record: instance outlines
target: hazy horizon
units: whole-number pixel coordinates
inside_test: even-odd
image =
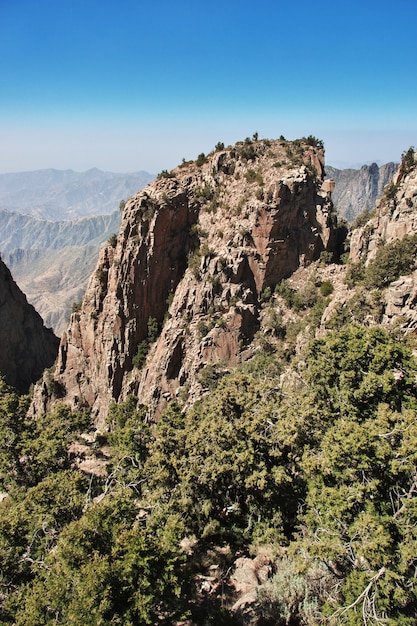
[[[78,170],[71,168],[67,168],[63,169],[54,167],[42,168],[34,170],[19,170],[4,172],[0,172],[0,176],[4,175],[27,174],[51,170],[60,172],[71,171],[77,174],[84,174],[91,170],[98,170],[104,174],[129,175],[140,173],[142,172],[156,177],[159,172],[151,172],[148,170],[144,170],[128,171],[124,172],[120,171],[102,170],[93,166],[85,170]],[[338,161],[331,163],[326,160],[326,165],[338,169],[356,169],[358,170],[365,165],[370,165],[375,162],[380,167],[390,162],[399,163],[399,158],[392,161],[384,161],[384,162],[375,160],[364,163],[354,163],[338,162]],[[180,166],[180,163],[176,164]]]
[[[401,153],[417,143],[417,123],[416,48],[414,44],[414,25],[417,14],[416,0],[399,0],[393,11],[391,2],[374,0],[338,5],[325,0],[319,7],[305,0],[293,4],[264,0],[254,5],[248,1],[213,2],[204,6],[185,0],[174,3],[163,0],[152,7],[133,0],[74,2],[67,6],[48,0],[0,3],[1,96],[0,103],[0,174],[45,169],[84,171],[93,168],[116,173],[143,171],[155,173],[211,151],[219,140],[229,145],[257,132],[260,138],[296,138],[312,134],[324,141],[327,164],[342,168],[400,160]]]

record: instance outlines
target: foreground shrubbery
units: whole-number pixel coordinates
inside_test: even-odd
[[[260,588],[253,610],[262,624],[414,624],[417,607],[416,591],[417,543],[417,478],[416,365],[408,348],[381,329],[347,325],[314,342],[286,370],[274,354],[260,353],[241,369],[220,379],[207,397],[184,415],[176,404],[169,407],[152,432],[145,423],[146,412],[133,397],[109,409],[111,460],[108,477],[91,481],[73,468],[62,450],[85,422],[63,407],[29,427],[24,416],[25,402],[3,384],[0,407],[2,437],[6,444],[2,452],[3,489],[11,494],[1,505],[0,535],[2,624],[172,624],[188,617],[195,623],[243,623],[215,598],[201,598],[193,582],[195,573],[201,570],[202,556],[217,546],[230,546],[224,572],[231,566],[236,554],[255,554],[263,545],[275,559],[273,575]],[[182,550],[185,538],[192,548]]]

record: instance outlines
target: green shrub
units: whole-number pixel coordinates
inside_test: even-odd
[[[375,215],[375,210],[371,211],[370,210],[366,208],[362,213],[357,216],[356,217],[352,225],[352,229],[354,229],[360,227],[365,226],[368,221]]]
[[[396,198],[396,194],[398,190],[398,185],[392,182],[385,187],[383,195],[383,198],[387,200],[395,200]]]
[[[132,363],[135,368],[141,369],[145,363],[147,355],[149,351],[150,345],[155,342],[159,335],[160,331],[159,325],[156,319],[149,316],[147,324],[147,337],[140,342],[137,346],[136,352],[132,359]]]
[[[313,307],[317,300],[318,296],[316,287],[312,281],[308,281],[299,291],[296,291],[293,297],[293,306],[294,310],[299,311],[309,308]]]
[[[333,256],[334,256],[333,252],[327,251],[323,251],[320,253],[320,257],[319,261],[321,266],[330,265],[333,261]]]
[[[117,243],[117,236],[115,233],[111,235],[108,240],[108,244],[112,247],[115,248]]]
[[[325,297],[333,293],[334,289],[332,282],[328,280],[325,280],[320,286],[320,291],[321,295]]]
[[[403,152],[400,165],[401,173],[407,174],[414,168],[416,164],[415,159],[415,151],[412,145],[407,151]]]
[[[272,291],[270,286],[268,286],[262,291],[261,296],[261,301],[265,303],[270,301],[272,296]]]
[[[401,240],[395,240],[387,244],[379,246],[377,250],[376,255],[368,265],[365,272],[365,283],[370,287],[382,288],[399,278],[400,275],[412,273],[416,266],[417,244],[417,234],[404,236]]]
[[[291,559],[283,559],[277,563],[277,572],[267,581],[259,587],[257,596],[259,611],[264,619],[273,620],[273,624],[292,624],[295,615],[302,621],[298,623],[308,625],[317,623],[315,619],[319,608],[319,602],[306,575],[297,572],[294,563]],[[327,574],[323,565],[320,571],[316,571],[316,578],[324,579]]]
[[[209,201],[214,199],[215,195],[215,189],[208,184],[206,183],[204,186],[196,190],[195,194],[197,198],[203,202],[209,202]]]
[[[291,308],[294,302],[295,290],[290,287],[288,280],[284,279],[276,285],[275,289],[275,293],[283,298],[287,307]]]
[[[300,140],[303,141],[308,145],[319,149],[323,149],[324,145],[323,141],[315,137],[315,136],[309,135],[308,137],[304,137]]]
[[[175,176],[175,174],[171,171],[164,169],[157,175],[157,179],[166,178],[174,178]]]
[[[249,182],[254,182],[256,179],[256,171],[250,168],[246,173],[245,175],[245,179]]]
[[[245,175],[245,179],[249,182],[258,182],[259,185],[263,185],[264,183],[262,176],[260,172],[256,172],[253,168],[249,168]]]
[[[204,153],[200,153],[197,158],[196,161],[197,166],[200,167],[205,163],[206,163],[207,159]]]

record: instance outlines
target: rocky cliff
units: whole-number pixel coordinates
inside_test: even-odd
[[[376,163],[369,165],[364,165],[359,169],[346,169],[340,170],[336,168],[326,165],[326,175],[335,181],[335,187],[332,197],[334,203],[337,208],[339,215],[343,217],[350,222],[366,210],[372,210],[377,199],[381,196],[385,186],[391,181],[398,167],[398,164],[391,162],[378,167]]]
[[[126,203],[119,236],[103,249],[79,311],[73,313],[70,324],[61,341],[55,379],[56,387],[73,407],[85,404],[92,408],[97,425],[101,424],[110,402],[133,392],[149,407],[150,417],[157,416],[169,400],[181,396],[186,404],[201,394],[202,384],[198,374],[207,366],[226,367],[236,364],[249,355],[252,339],[259,326],[259,312],[263,293],[299,268],[307,266],[324,252],[338,254],[339,241],[331,201],[322,189],[324,158],[321,142],[295,141],[246,140],[228,149],[221,148],[207,157],[200,155],[196,162],[185,163],[171,172],[163,172],[157,180]],[[44,409],[51,401],[45,386],[37,391],[34,405]],[[155,326],[155,319],[161,333],[149,347],[149,322]]]
[[[378,251],[388,244],[401,240],[406,236],[415,237],[417,232],[417,162],[415,153],[411,148],[405,155],[392,181],[385,189],[381,198],[376,204],[375,215],[365,224],[352,232],[350,242],[350,263],[363,263],[366,267],[376,258]],[[384,317],[384,322],[398,322],[401,318],[404,331],[417,330],[417,270],[402,276],[388,286],[384,293],[385,306]]]
[[[417,193],[417,170],[414,159],[414,164],[405,167],[401,165],[396,171],[391,184],[386,188],[382,197],[376,204],[374,216],[364,225],[354,230],[352,234],[350,248],[350,258],[352,262],[364,261],[368,263],[374,258],[376,251],[381,243],[388,243],[396,239],[401,239],[404,235],[416,233],[417,227],[416,199]]]
[[[22,392],[27,392],[31,384],[35,382],[41,377],[44,370],[52,365],[56,359],[59,341],[50,329],[45,328],[42,319],[32,306],[28,304],[26,298],[14,281],[9,270],[4,263],[0,260],[0,373],[5,379],[7,383]]]

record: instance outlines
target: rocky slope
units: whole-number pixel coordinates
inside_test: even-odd
[[[82,173],[66,170],[62,171],[53,169],[14,173],[0,174],[0,208],[15,212],[23,213],[44,219],[55,220],[67,220],[89,215],[96,215],[112,213],[118,208],[121,200],[129,197],[154,179],[154,175],[142,171],[129,174],[123,174],[108,172],[104,172],[94,168]]]
[[[352,233],[350,243],[350,263],[364,263],[367,267],[376,256],[381,247],[403,239],[406,236],[415,236],[417,232],[417,165],[415,152],[410,149],[400,165],[391,183],[386,187],[383,195],[376,205],[375,215],[364,225],[356,229]],[[396,323],[401,320],[404,331],[409,331],[417,328],[417,270],[391,283],[384,292],[385,307],[384,312],[386,322]]]
[[[376,163],[369,165],[364,165],[359,169],[346,169],[340,170],[336,168],[326,165],[326,175],[335,181],[335,187],[332,198],[340,216],[344,217],[348,222],[352,222],[356,217],[366,210],[372,210],[376,201],[381,195],[385,186],[390,182],[398,167],[398,164],[391,162],[378,167]]]
[[[324,252],[338,254],[340,243],[332,204],[326,191],[322,191],[324,157],[321,142],[252,141],[248,139],[231,148],[221,150],[168,172],[126,203],[118,240],[103,249],[79,311],[73,313],[67,332],[62,337],[55,377],[56,385],[72,406],[87,405],[91,407],[98,426],[102,425],[109,403],[134,391],[140,401],[148,406],[151,419],[157,416],[169,400],[181,396],[190,403],[203,391],[198,375],[206,366],[232,366],[249,356],[253,336],[258,328],[262,294],[301,267],[307,267]],[[139,357],[145,352],[149,321],[157,320],[162,333],[152,347],[142,368]],[[37,390],[34,406],[43,409],[51,402],[44,387]]]
[[[5,379],[7,383],[22,392],[27,392],[31,384],[35,382],[41,377],[44,370],[52,365],[56,359],[59,341],[50,329],[45,328],[42,319],[32,306],[28,304],[26,298],[14,281],[9,270],[1,260],[0,262],[0,373]]]
[[[417,229],[416,201],[417,191],[417,170],[415,166],[411,167],[398,167],[391,185],[386,189],[382,198],[377,202],[375,215],[364,225],[354,230],[351,237],[350,252],[350,261],[357,262],[364,259],[368,264],[375,255],[376,251],[381,243],[388,243],[396,239],[401,239],[407,234],[414,234]]]

